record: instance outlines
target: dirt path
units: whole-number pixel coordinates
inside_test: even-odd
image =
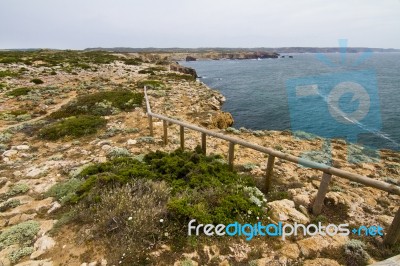
[[[27,121],[24,121],[14,124],[1,127],[0,128],[0,132],[5,131],[9,129],[17,126],[22,125],[26,123],[30,123],[38,121],[47,117],[52,113],[60,109],[61,107],[69,102],[76,97],[76,92],[74,91],[68,96],[70,96],[59,103],[49,108],[48,113],[44,115],[36,117]]]

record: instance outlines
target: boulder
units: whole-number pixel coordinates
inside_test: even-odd
[[[187,56],[185,60],[188,61],[196,61],[197,59],[195,57],[191,56]]]
[[[17,150],[8,150],[4,152],[3,151],[3,156],[6,157],[11,157],[15,156],[18,152]]]
[[[229,127],[233,125],[234,121],[234,120],[231,114],[227,112],[220,112],[211,117],[211,122],[209,126],[211,128],[215,128],[224,129]]]
[[[30,258],[32,259],[36,259],[37,258],[46,252],[46,250],[50,249],[54,247],[56,243],[51,237],[45,235],[41,237],[34,243],[34,245],[35,251],[31,254]]]
[[[286,199],[282,199],[284,200],[274,201],[267,204],[271,209],[272,211],[272,216],[271,218],[275,221],[286,221],[291,220],[291,221],[300,223],[305,224],[309,223],[309,218],[295,208],[295,204],[293,201]]]
[[[280,253],[288,258],[293,259],[297,259],[300,255],[300,250],[297,244],[293,243],[295,244],[289,244],[285,245],[280,249]]]
[[[306,258],[310,257],[315,256],[325,248],[326,248],[330,245],[330,241],[329,241],[325,238],[319,235],[317,235],[298,241],[297,243],[299,247],[301,252]]]

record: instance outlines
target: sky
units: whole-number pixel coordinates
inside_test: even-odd
[[[0,49],[21,48],[39,48],[82,49],[90,47],[156,47],[160,48],[175,47],[193,48],[206,47],[337,47],[339,39],[347,39],[349,47],[400,48],[400,0],[275,0],[204,0],[200,1],[184,0],[0,0]]]

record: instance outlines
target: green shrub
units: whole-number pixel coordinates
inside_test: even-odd
[[[40,79],[36,78],[34,79],[32,79],[31,82],[37,85],[45,83]]]
[[[18,244],[21,246],[27,246],[31,245],[33,240],[35,236],[38,232],[40,228],[39,222],[33,221],[27,221],[16,225],[4,230],[0,235],[0,251],[6,247],[14,244]]]
[[[143,163],[131,158],[125,157],[117,158],[105,163],[90,166],[80,173],[79,178],[85,178],[85,182],[77,190],[78,199],[85,198],[94,187],[102,187],[108,184],[123,184],[131,182],[136,179],[141,178],[166,181],[172,188],[173,197],[168,204],[169,211],[184,221],[192,218],[197,219],[201,222],[212,222],[218,223],[247,219],[254,220],[257,216],[262,217],[263,213],[261,209],[262,195],[253,192],[249,187],[254,187],[254,183],[250,177],[240,175],[229,170],[229,166],[220,162],[218,156],[204,156],[199,153],[178,150],[169,154],[159,151],[150,153],[145,156]]]
[[[13,185],[6,194],[7,197],[12,197],[16,195],[22,194],[28,191],[29,190],[29,186],[27,184],[23,183],[20,183]]]
[[[13,90],[6,93],[7,96],[13,96],[17,97],[15,96],[27,95],[31,90],[31,88],[25,87],[20,87],[22,88],[17,88]]]
[[[55,198],[61,202],[63,204],[67,202],[72,200],[75,196],[75,191],[82,185],[83,181],[79,179],[75,178],[72,178],[68,180],[60,183],[58,183],[53,186],[46,192],[46,196]]]
[[[102,127],[106,125],[106,120],[102,117],[87,115],[80,115],[82,116],[70,117],[65,119],[51,124],[39,130],[38,134],[40,138],[48,140],[56,140],[66,136],[75,137],[75,138],[93,134],[97,132],[98,128]]]
[[[364,250],[366,246],[362,241],[353,239],[353,240],[348,241],[344,246],[345,255],[346,259],[347,265],[351,265],[358,266],[367,265],[368,261],[370,258],[369,254]]]
[[[153,75],[156,73],[154,72],[167,71],[167,69],[163,67],[150,67],[139,71],[138,73],[141,74],[149,74]]]
[[[197,79],[193,76],[188,74],[180,74],[172,72],[162,75],[164,77],[168,79],[170,79],[178,81],[194,81]]]
[[[155,80],[142,80],[137,82],[137,86],[141,88],[144,88],[144,86],[151,87],[154,89],[158,89],[165,88],[165,84],[161,81]]]
[[[14,263],[18,262],[20,259],[33,253],[34,249],[33,247],[24,247],[19,249],[18,249],[10,253],[9,256],[11,262]]]
[[[125,59],[123,60],[124,64],[129,65],[133,65],[137,66],[142,64],[143,62],[143,60],[139,58],[134,58],[132,59]]]
[[[75,220],[92,226],[92,229],[97,239],[102,239],[108,245],[108,258],[111,264],[117,264],[123,254],[124,260],[124,265],[143,265],[143,261],[148,260],[147,252],[154,248],[159,248],[162,243],[174,236],[176,226],[168,218],[166,203],[169,199],[171,191],[168,185],[164,182],[153,181],[144,179],[138,179],[128,184],[114,188],[110,187],[106,187],[96,190],[97,200],[88,202],[88,201],[81,202],[75,209],[77,210]],[[90,209],[90,215],[87,214]]]
[[[10,71],[11,70],[3,70],[5,71],[0,71],[0,78],[7,77],[18,77],[19,75],[19,73]]]
[[[56,112],[52,113],[50,117],[58,119],[73,116],[86,114],[89,115],[109,115],[114,113],[118,110],[128,111],[133,109],[133,108],[142,104],[143,98],[143,93],[135,93],[129,90],[119,89],[120,90],[108,91],[104,91],[86,95],[78,97],[77,100],[65,106]]]
[[[8,210],[16,207],[20,205],[20,200],[14,199],[6,201],[0,205],[0,212],[4,212]]]

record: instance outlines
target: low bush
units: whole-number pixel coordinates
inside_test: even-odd
[[[0,78],[7,77],[18,77],[20,74],[19,73],[8,70],[4,70],[6,71],[0,71]]]
[[[63,204],[66,202],[70,201],[74,196],[75,198],[75,192],[83,182],[82,180],[76,178],[72,178],[65,181],[64,182],[58,183],[52,187],[46,192],[46,196],[55,198],[61,202]]]
[[[56,112],[52,113],[50,117],[56,119],[79,115],[109,115],[115,113],[120,110],[127,111],[131,110],[135,107],[141,105],[143,100],[143,93],[135,93],[129,90],[119,89],[120,90],[108,91],[104,91],[86,95],[78,97],[77,100],[65,106]]]
[[[14,199],[6,201],[4,203],[0,204],[0,212],[4,212],[8,210],[16,207],[20,205],[21,204],[20,200]]]
[[[153,75],[156,73],[154,72],[167,71],[167,69],[163,67],[150,67],[139,71],[138,73],[141,74],[148,74]]]
[[[139,178],[144,178],[153,180],[166,181],[172,189],[172,197],[168,204],[168,210],[183,221],[194,218],[201,222],[219,223],[230,222],[237,220],[253,220],[257,217],[262,217],[261,205],[254,203],[254,197],[259,197],[257,203],[262,202],[259,194],[250,193],[249,187],[254,187],[253,179],[238,174],[229,170],[229,166],[220,162],[218,156],[205,156],[196,152],[186,152],[178,150],[169,154],[158,151],[147,154],[144,158],[144,162],[140,162],[129,157],[120,157],[105,163],[90,166],[82,171],[78,177],[86,180],[77,190],[77,201],[89,195],[93,188],[110,184],[125,184]]]
[[[32,79],[31,82],[37,85],[45,83],[40,79],[36,78],[34,79]]]
[[[18,244],[21,246],[27,246],[31,245],[33,240],[35,236],[38,232],[40,228],[39,222],[33,221],[27,221],[13,226],[1,232],[0,237],[0,250],[6,247],[11,245]]]
[[[353,239],[344,244],[344,248],[347,265],[351,265],[358,266],[367,265],[368,261],[370,258],[369,254],[365,251],[366,246],[362,241]]]
[[[220,162],[220,156],[203,156],[199,148],[194,151],[183,151],[179,149],[173,152],[167,153],[158,151],[149,153],[140,161],[131,157],[117,157],[107,162],[88,166],[79,173],[76,178],[83,180],[66,206],[74,211],[72,222],[85,224],[90,227],[97,241],[104,241],[105,245],[109,247],[108,252],[111,263],[117,263],[123,256],[123,262],[128,265],[151,264],[149,253],[160,248],[164,243],[175,248],[183,247],[188,240],[185,227],[190,219],[196,219],[198,223],[227,223],[235,221],[242,222],[255,222],[266,217],[263,195],[255,186],[251,178],[229,170],[229,166]]]
[[[27,95],[32,89],[28,87],[20,87],[22,88],[17,88],[6,93],[7,96],[13,96],[15,97],[23,95]]]
[[[123,60],[124,64],[129,65],[133,65],[137,66],[142,64],[143,62],[143,60],[139,58],[135,58],[131,59],[131,58],[129,59],[125,59]]]
[[[188,74],[180,74],[172,72],[168,73],[161,76],[166,78],[178,81],[194,81],[197,79],[193,76]]]
[[[165,88],[165,84],[161,81],[155,80],[141,80],[143,81],[138,81],[137,84],[138,87],[143,88],[146,86],[148,87],[152,87],[154,89],[158,89]]]
[[[106,120],[102,117],[87,115],[80,115],[82,116],[70,117],[65,119],[51,124],[46,126],[40,130],[39,130],[38,134],[40,138],[48,140],[57,140],[64,137],[68,136],[76,138],[96,133],[98,129],[106,125]]]

